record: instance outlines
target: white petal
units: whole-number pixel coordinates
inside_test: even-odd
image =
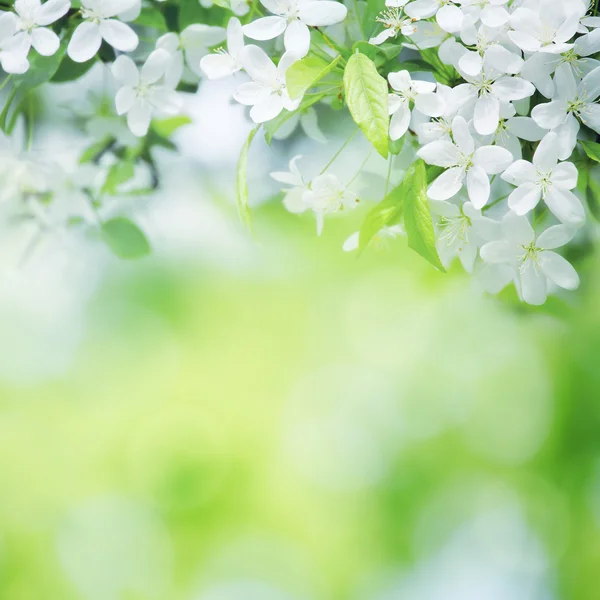
[[[200,67],[209,79],[217,79],[229,76],[238,71],[240,68],[234,59],[228,54],[213,53],[203,57],[200,62]]]
[[[531,115],[536,124],[540,127],[548,130],[553,129],[564,123],[567,117],[567,105],[562,101],[552,101],[554,102],[539,104],[533,108]]]
[[[455,33],[461,30],[464,18],[461,10],[457,6],[448,4],[444,6],[437,12],[436,17],[437,22],[441,29],[449,33]]]
[[[497,174],[506,170],[513,162],[512,154],[506,149],[498,146],[484,146],[477,149],[474,154],[473,159],[474,164],[483,168],[487,174]]]
[[[134,87],[139,83],[139,72],[137,67],[133,60],[129,57],[124,55],[120,55],[111,66],[111,72],[117,81],[124,85]]]
[[[116,110],[118,115],[122,115],[129,112],[133,107],[136,101],[136,95],[133,87],[129,86],[125,86],[118,90],[115,98],[115,104]]]
[[[579,286],[580,280],[575,268],[565,259],[553,251],[540,252],[539,259],[541,269],[545,276],[558,286],[564,289],[571,290],[576,290]]]
[[[342,3],[329,0],[319,0],[317,1],[307,1],[299,3],[299,17],[306,25],[315,26],[326,26],[335,24],[344,20],[347,15],[347,9]]]
[[[435,118],[442,116],[445,110],[445,104],[441,97],[434,93],[420,93],[415,100],[415,108],[424,115]]]
[[[549,172],[555,168],[558,162],[559,145],[558,140],[558,136],[554,133],[548,133],[540,143],[537,148],[533,158],[533,164],[539,169],[545,172]]]
[[[550,192],[546,194],[544,199],[547,205],[555,216],[563,223],[579,226],[585,221],[585,211],[579,199],[571,192],[567,190],[560,190],[554,187]]]
[[[129,25],[115,19],[109,19],[101,22],[99,27],[101,36],[105,41],[116,49],[122,52],[131,52],[136,49],[139,43],[139,39],[137,35]]]
[[[511,165],[502,175],[502,179],[513,185],[519,186],[525,183],[531,183],[535,181],[536,177],[536,169],[530,162],[522,160],[518,160]]]
[[[411,112],[406,101],[399,106],[397,111],[392,116],[390,124],[390,130],[389,134],[391,139],[394,141],[400,139],[406,132],[410,124],[411,116]]]
[[[151,120],[151,108],[146,102],[136,102],[127,115],[127,120],[129,128],[134,135],[141,138],[147,134]]]
[[[490,183],[488,175],[482,167],[476,165],[471,167],[467,173],[467,187],[470,200],[475,208],[480,209],[487,204],[490,194]]]
[[[141,78],[142,82],[149,84],[157,82],[165,73],[171,62],[172,58],[170,54],[164,50],[158,49],[151,53],[141,69]]]
[[[576,230],[574,228],[563,225],[555,225],[547,229],[538,237],[536,245],[540,248],[547,250],[555,249],[563,246],[570,242],[573,237]]]
[[[539,202],[541,198],[541,190],[539,186],[534,183],[524,183],[511,193],[508,199],[508,204],[511,210],[520,216],[528,214]]]
[[[47,0],[36,12],[36,24],[40,26],[46,26],[51,24],[63,17],[69,10],[71,6],[70,0]]]
[[[33,30],[31,36],[33,46],[38,53],[43,56],[50,56],[56,53],[60,46],[60,39],[54,31],[45,27],[38,27]]]
[[[281,96],[274,94],[272,94],[260,103],[254,105],[250,111],[250,116],[255,123],[261,123],[269,121],[279,115],[283,109],[283,102]]]
[[[535,266],[532,261],[528,261],[520,273],[521,293],[525,302],[532,305],[543,305],[547,298],[547,281],[546,276],[541,273]]]
[[[292,52],[299,58],[306,56],[310,46],[310,32],[307,26],[299,20],[293,20],[288,26],[285,32],[284,39],[284,43],[286,50]]]
[[[417,156],[423,159],[426,163],[442,167],[451,167],[457,165],[461,156],[459,149],[455,145],[450,142],[440,140],[426,145],[417,152]]]
[[[508,242],[504,240],[493,241],[486,244],[482,247],[480,252],[482,260],[487,263],[496,264],[508,263],[514,261],[515,258],[513,250]]]
[[[572,190],[577,186],[578,178],[578,171],[575,165],[569,162],[559,163],[552,173],[551,180],[554,185],[560,189]]]
[[[428,190],[428,196],[433,200],[448,200],[458,193],[463,186],[463,182],[465,177],[465,170],[460,167],[454,167],[441,174],[431,185]]]
[[[273,39],[277,37],[286,30],[287,23],[284,18],[276,16],[268,16],[256,20],[243,27],[244,34],[249,38],[261,41]]]
[[[454,118],[452,125],[452,130],[454,139],[459,149],[466,155],[471,155],[474,151],[475,146],[473,138],[469,130],[469,127],[465,119],[461,115]],[[438,163],[430,163],[434,165]]]
[[[100,33],[100,29],[98,25],[89,21],[85,21],[78,26],[74,32],[68,46],[68,55],[74,61],[80,63],[85,62],[94,57],[100,48],[102,41],[102,37]]]

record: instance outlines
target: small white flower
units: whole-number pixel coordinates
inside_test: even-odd
[[[417,0],[405,6],[405,12],[408,16],[418,20],[425,19],[435,16],[437,22],[441,29],[449,33],[455,33],[460,31],[463,25],[464,15],[462,11],[457,5],[461,1],[445,0]]]
[[[417,111],[429,117],[439,117],[443,114],[445,107],[442,98],[435,94],[436,84],[431,82],[416,80],[412,80],[409,71],[401,71],[388,74],[388,79],[393,90],[388,97],[389,114],[392,115],[390,126],[390,139],[399,140],[407,132],[411,119],[411,102]]]
[[[404,15],[402,9],[398,7],[391,6],[381,13],[376,19],[376,21],[383,24],[385,30],[369,40],[369,44],[379,45],[391,38],[396,37],[400,34],[409,37],[417,33],[416,19]]]
[[[276,67],[273,62],[262,49],[254,45],[247,45],[242,53],[242,63],[245,70],[253,81],[241,84],[234,93],[234,99],[242,104],[252,106],[250,116],[255,123],[263,123],[276,117],[284,108],[291,111],[295,110],[300,105],[301,98],[292,101],[287,93],[285,75],[288,68],[297,60],[297,56],[289,52],[284,53]]]
[[[512,269],[517,285],[517,290],[524,301],[533,305],[541,305],[546,301],[550,282],[563,289],[574,290],[579,287],[579,277],[571,264],[553,250],[566,244],[573,238],[574,230],[563,225],[557,225],[549,228],[537,237],[527,218],[510,211],[502,221],[502,239],[488,243],[481,248],[481,256],[484,261],[493,265],[507,265]]]
[[[310,33],[309,26],[327,26],[339,23],[345,19],[347,14],[347,9],[342,3],[329,0],[260,0],[264,7],[274,15],[257,19],[257,20],[244,26],[244,34],[249,38],[260,41],[273,39],[285,32],[284,40],[285,48],[300,57],[305,56],[308,52],[310,44]]]
[[[512,31],[507,32],[512,41],[525,52],[543,52],[557,54],[565,52],[572,48],[573,44],[569,43],[577,31],[580,19],[585,15],[585,5],[577,0],[542,0],[536,9],[528,7],[519,7],[511,14],[510,23]]]
[[[454,258],[458,257],[467,273],[472,273],[479,248],[486,243],[499,238],[500,234],[500,228],[499,223],[482,215],[481,211],[475,208],[471,202],[465,202],[460,206],[449,202],[431,200],[430,205],[432,213],[438,217],[435,227],[437,236],[436,247],[440,258],[445,268],[449,267]]]
[[[495,69],[489,62],[488,56],[486,55],[481,73],[475,77],[471,77],[463,73],[464,77],[469,83],[458,85],[457,89],[464,89],[471,95],[471,100],[466,110],[472,110],[470,106],[474,104],[473,118],[475,130],[482,135],[489,135],[495,132],[499,124],[501,105],[532,96],[535,92],[535,88],[530,82],[518,77],[510,77]]]
[[[447,168],[431,185],[428,190],[428,197],[433,200],[448,200],[457,194],[462,188],[466,179],[469,198],[475,208],[480,209],[488,202],[490,194],[490,187],[489,175],[503,172],[513,161],[512,154],[507,150],[498,146],[484,146],[477,148],[466,121],[462,117],[458,116],[453,119],[452,128],[454,143],[442,140],[430,143],[421,149],[417,155],[429,164]]]
[[[209,79],[216,79],[228,76],[239,71],[242,67],[242,53],[244,46],[244,39],[241,22],[234,17],[229,20],[227,28],[227,50],[219,49],[214,54],[209,54],[203,57],[200,62],[200,67]]]
[[[600,94],[600,67],[594,70],[577,83],[571,69],[567,64],[562,64],[556,71],[554,82],[555,86],[555,94],[551,102],[537,105],[532,111],[532,117],[539,126],[547,130],[555,130],[559,137],[561,148],[560,156],[568,158],[575,148],[580,127],[579,120],[598,133],[600,133],[600,106],[596,102]]]
[[[60,19],[67,13],[71,6],[70,0],[49,0],[43,4],[38,0],[16,0],[14,8],[17,15],[17,38],[22,38],[22,42],[28,53],[32,45],[40,55],[47,56],[55,54],[60,46],[59,37],[48,26]]]
[[[145,136],[148,131],[153,114],[157,112],[173,115],[180,111],[181,103],[175,91],[163,82],[171,61],[171,57],[165,50],[154,50],[140,70],[129,57],[122,55],[114,62],[111,69],[115,78],[122,86],[117,93],[115,102],[117,113],[121,115],[127,114],[128,125],[133,134],[139,137]]]
[[[0,15],[0,63],[5,72],[11,74],[24,74],[29,68],[29,62],[27,58],[28,49],[26,44],[26,40],[17,38],[15,34],[17,30],[17,18],[14,13],[6,12]]]
[[[170,78],[167,83],[176,82],[173,86],[174,88],[184,75],[185,63],[196,77],[201,75],[200,65],[201,59],[209,53],[208,48],[221,43],[225,40],[226,32],[225,28],[200,24],[193,24],[184,29],[179,36],[174,32],[170,32],[162,36],[156,43],[156,48],[165,50],[170,53],[173,58],[173,67],[170,71]]]
[[[297,214],[309,211],[314,212],[317,222],[317,234],[321,235],[323,229],[325,216],[356,207],[358,201],[356,195],[347,188],[334,174],[320,174],[309,183],[305,183],[296,163],[302,156],[296,156],[289,162],[290,172],[274,172],[270,174],[274,180],[293,187],[284,189],[284,205],[288,211]]]
[[[130,26],[114,18],[131,8],[136,0],[81,0],[81,13],[84,20],[75,30],[68,47],[68,55],[75,62],[86,62],[95,56],[100,48],[103,40],[120,52],[131,52],[137,48],[139,41],[137,34],[132,30]]]
[[[502,179],[518,187],[509,197],[508,202],[510,208],[518,215],[525,215],[535,208],[540,200],[544,201],[556,217],[564,223],[579,225],[586,219],[583,207],[579,200],[571,191],[577,186],[578,174],[576,166],[569,162],[558,163],[559,146],[557,133],[548,133],[540,143],[533,157],[533,163],[522,160],[516,162],[507,169],[502,175]]]

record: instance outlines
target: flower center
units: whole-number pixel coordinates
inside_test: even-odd
[[[528,246],[523,245],[522,248],[524,252],[522,255],[518,256],[519,266],[519,273],[524,273],[531,264],[537,273],[540,268],[539,255],[544,249],[536,246],[533,240]]]
[[[459,245],[461,246],[468,243],[468,237],[469,231],[472,225],[471,219],[462,213],[460,216],[452,217],[442,217],[440,220],[438,225],[443,232],[440,236],[440,240],[444,241],[448,247]]]
[[[88,20],[97,25],[99,25],[103,19],[102,15],[93,9],[86,8],[82,8],[81,13],[83,18]]]
[[[543,197],[552,190],[553,184],[551,180],[552,172],[545,172],[537,171],[537,177],[536,184],[540,187]]]
[[[403,16],[401,8],[391,7],[380,13],[380,14],[376,19],[376,21],[382,23],[384,27],[393,29],[397,34],[401,31],[407,36],[406,28],[410,28],[413,29],[412,33],[416,33],[416,28],[413,24],[417,19],[408,18]]]

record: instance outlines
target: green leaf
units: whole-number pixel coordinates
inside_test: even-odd
[[[145,235],[138,226],[128,219],[121,217],[117,217],[106,222],[102,225],[101,232],[102,237],[114,254],[120,258],[128,260],[141,258],[149,254],[151,250],[150,245]]]
[[[112,165],[109,170],[104,184],[103,185],[101,191],[103,194],[116,195],[118,192],[118,187],[133,178],[135,171],[134,165],[131,161],[121,160],[120,161]]]
[[[391,191],[381,202],[371,209],[360,228],[359,237],[359,250],[363,251],[375,236],[380,232],[382,228],[391,225],[396,224],[401,221],[404,207],[405,186],[404,182]]]
[[[67,56],[65,55],[58,69],[51,79],[52,83],[60,83],[73,81],[83,76],[93,67],[96,62],[95,58],[83,63],[77,63]]]
[[[367,0],[367,7],[363,19],[363,29],[366,36],[369,37],[380,24],[376,22],[376,18],[379,14],[381,12],[385,10],[385,0]]]
[[[296,99],[302,97],[308,89],[309,89],[333,70],[337,65],[341,57],[338,57],[330,63],[317,56],[311,55],[293,63],[286,72],[286,84],[288,93],[291,99]]]
[[[309,107],[317,103],[324,98],[327,94],[321,94],[305,98],[296,111],[290,111],[284,110],[275,118],[264,124],[265,128],[265,138],[269,146],[272,142],[274,135],[287,120],[297,113],[305,110]]]
[[[58,70],[62,62],[66,52],[66,45],[61,45],[60,49],[52,56],[47,57],[39,55],[36,51],[30,54],[30,69],[24,74],[13,78],[15,88],[22,92],[28,92],[51,80]]]
[[[155,8],[144,7],[135,22],[138,25],[156,29],[161,32],[166,32],[168,30],[167,24],[163,15],[160,11]]]
[[[252,142],[260,126],[256,126],[250,133],[243,147],[239,158],[236,175],[236,192],[238,208],[241,219],[246,226],[251,230],[251,217],[248,205],[247,167],[248,153]]]
[[[175,131],[184,126],[192,123],[192,119],[186,116],[179,116],[158,120],[153,120],[152,127],[155,132],[162,137],[169,138]]]
[[[592,160],[596,162],[600,163],[600,144],[595,142],[581,141],[581,145],[587,156]]]
[[[389,148],[390,154],[394,155],[398,155],[401,153],[405,143],[406,135],[396,140],[389,140]]]
[[[384,159],[388,157],[388,133],[389,125],[388,102],[388,86],[386,80],[380,76],[374,63],[364,54],[356,52],[348,60],[344,74],[344,86],[347,105],[354,120],[359,126],[367,138]]]
[[[92,144],[85,149],[80,158],[79,163],[82,164],[93,162],[105,153],[113,144],[115,140],[111,136],[107,136],[101,140]]]
[[[439,270],[445,272],[437,251],[435,244],[434,228],[427,198],[427,173],[424,161],[420,159],[412,164],[407,173],[403,183],[405,195],[404,202],[404,222],[407,233],[409,246]]]

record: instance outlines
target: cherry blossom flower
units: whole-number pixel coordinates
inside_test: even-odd
[[[515,162],[502,174],[502,179],[518,187],[508,198],[509,207],[519,215],[525,215],[535,208],[540,200],[544,201],[556,217],[562,222],[579,225],[585,220],[585,214],[581,202],[571,191],[577,186],[578,174],[577,169],[573,163],[568,162],[558,163],[559,146],[557,133],[548,133],[540,143],[534,155],[532,163],[522,160]]]
[[[181,101],[172,89],[164,84],[164,80],[171,62],[171,57],[165,50],[154,50],[140,70],[130,57],[120,55],[113,64],[111,69],[115,78],[122,86],[117,93],[115,102],[117,113],[121,115],[127,115],[128,126],[134,135],[142,137],[147,133],[153,114],[158,113],[174,115],[181,109]]]
[[[490,194],[490,186],[489,175],[500,173],[504,171],[512,164],[513,160],[511,153],[507,150],[498,146],[483,146],[476,148],[475,142],[469,130],[469,125],[462,117],[456,116],[452,124],[452,134],[455,142],[442,140],[430,143],[419,150],[417,155],[429,164],[448,169],[438,177],[429,188],[428,195],[432,200],[448,200],[457,194],[462,188],[466,180],[469,198],[475,208],[480,209],[488,202]]]
[[[343,4],[330,0],[261,0],[261,4],[274,15],[260,18],[244,26],[244,33],[247,37],[260,41],[273,39],[285,32],[284,40],[285,48],[300,57],[306,56],[310,45],[310,33],[309,26],[315,26],[319,27],[337,24],[345,19],[347,14],[347,9]]]
[[[273,62],[263,50],[257,46],[249,45],[244,48],[242,55],[242,63],[245,70],[252,80],[239,86],[234,94],[234,99],[242,104],[252,106],[250,116],[255,123],[263,123],[276,117],[284,108],[291,111],[297,109],[302,98],[292,100],[287,93],[285,75],[288,68],[297,60],[297,56],[289,52],[284,53],[277,66]]]
[[[571,264],[553,250],[565,245],[573,238],[574,230],[564,225],[552,226],[537,237],[526,216],[524,217],[511,212],[502,221],[502,239],[490,242],[481,248],[481,256],[484,261],[493,265],[508,265],[513,272],[519,294],[525,302],[534,305],[541,305],[546,301],[550,283],[567,290],[576,290],[579,285],[579,277]]]
[[[139,40],[137,35],[130,26],[115,18],[113,18],[129,9],[134,4],[136,0],[81,0],[81,14],[84,20],[75,30],[68,47],[68,55],[74,62],[86,62],[97,54],[103,40],[120,52],[131,52],[137,48]]]
[[[60,19],[67,13],[71,5],[70,0],[49,0],[42,4],[39,0],[16,0],[14,8],[17,15],[17,39],[22,38],[23,46],[27,48],[27,53],[32,45],[38,53],[44,56],[49,56],[55,54],[61,45],[58,35],[48,26]]]

